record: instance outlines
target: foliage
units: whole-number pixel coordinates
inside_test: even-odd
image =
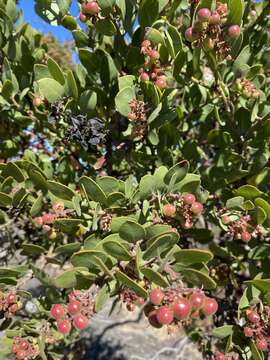
[[[35,8],[38,15],[52,25],[66,27],[73,36],[79,63],[71,67],[69,54],[55,54],[53,42],[23,22],[15,0],[0,0],[0,232],[6,254],[0,268],[0,306],[3,317],[1,328],[5,333],[6,348],[18,359],[62,359],[67,348],[72,355],[76,342],[92,317],[112,298],[123,304],[131,311],[137,306],[142,307],[151,325],[157,327],[165,325],[171,333],[183,325],[191,339],[199,343],[204,359],[265,359],[269,338],[270,275],[269,268],[270,193],[269,141],[270,133],[269,96],[269,23],[270,5],[268,1],[232,0],[217,2],[213,0],[149,0],[137,1],[111,0],[86,3],[78,0],[78,18],[70,16],[71,0],[53,1],[35,0]],[[38,279],[42,288],[41,295],[35,296],[26,290],[28,281],[33,278]]]

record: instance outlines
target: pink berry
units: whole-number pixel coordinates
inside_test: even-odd
[[[257,15],[257,14],[256,10],[251,10],[249,14],[251,17],[256,17]]]
[[[17,299],[16,293],[14,292],[12,292],[8,294],[5,300],[7,301],[5,302],[9,305],[13,305],[12,304],[16,303]]]
[[[152,290],[151,289],[150,296],[150,302],[155,305],[160,305],[162,302],[164,298],[164,293],[161,289],[157,288],[156,288]]]
[[[152,50],[149,55],[150,55],[151,58],[155,59],[159,59],[160,55],[158,51],[156,50]]]
[[[148,40],[144,40],[141,45],[141,47],[143,47],[148,48],[151,44],[152,43]]]
[[[205,22],[209,20],[211,16],[211,11],[207,8],[201,8],[198,12],[197,17],[198,15],[198,20],[201,22]]]
[[[173,310],[175,318],[179,320],[183,320],[184,319],[190,314],[191,310],[191,305],[187,298],[182,298],[178,300],[177,301],[173,306]]]
[[[88,326],[89,322],[88,318],[85,316],[79,313],[74,316],[73,323],[74,327],[79,330],[83,330],[84,329]]]
[[[59,321],[57,325],[58,331],[63,334],[66,335],[70,333],[71,329],[71,324],[69,320],[68,319],[64,319],[66,320]]]
[[[268,344],[266,340],[267,339],[262,338],[261,339],[257,339],[256,341],[256,345],[257,349],[261,350],[262,351],[266,351],[268,348]]]
[[[47,213],[42,216],[43,222],[43,223],[48,224],[52,224],[55,219],[55,215],[50,213]]]
[[[231,25],[228,30],[228,34],[230,38],[235,39],[236,39],[240,36],[241,30],[239,26],[237,25]]]
[[[209,23],[213,25],[217,25],[220,24],[220,16],[217,12],[213,12],[210,17],[209,22]]]
[[[216,300],[212,298],[206,298],[203,306],[203,310],[204,314],[209,316],[215,314],[217,312],[218,308],[218,304]]]
[[[87,18],[85,14],[81,13],[80,12],[79,18],[81,22],[85,23],[87,20]]]
[[[155,82],[155,84],[158,88],[163,89],[167,87],[167,84],[166,79],[165,79],[161,77],[159,77]]]
[[[146,302],[145,301],[144,298],[140,297],[137,299],[137,304],[142,305]]]
[[[226,360],[226,356],[222,353],[218,351],[216,351],[215,356],[215,360]]]
[[[247,310],[246,313],[247,318],[250,322],[255,323],[256,323],[260,322],[260,315],[256,312],[252,310]]]
[[[39,107],[43,102],[41,97],[40,96],[36,96],[34,97],[32,102],[35,107]]]
[[[184,203],[187,204],[191,205],[192,204],[196,201],[196,197],[192,194],[191,193],[186,195],[185,195],[183,199]]]
[[[156,316],[159,323],[163,325],[167,325],[171,323],[172,323],[174,316],[173,311],[169,308],[166,306],[161,306],[158,310],[157,308]]]
[[[202,308],[203,305],[205,300],[205,296],[203,292],[201,291],[195,291],[197,292],[193,292],[189,299],[193,309],[198,309]]]
[[[241,233],[241,237],[242,241],[247,242],[249,242],[251,239],[251,234],[249,232],[245,231]]]
[[[87,2],[83,4],[82,3],[82,8],[84,13],[92,15],[96,15],[99,11],[99,7],[97,3],[98,2],[92,1],[91,2]]]
[[[229,216],[228,215],[224,215],[223,214],[222,219],[223,224],[227,225],[228,224],[232,221],[231,220]]]
[[[65,309],[63,305],[59,304],[54,304],[51,309],[51,315],[54,319],[58,320],[64,317],[65,313]]]
[[[169,217],[173,217],[176,213],[176,209],[175,205],[171,204],[165,204],[163,207],[163,212],[164,216]]]
[[[23,340],[21,341],[19,346],[21,350],[27,350],[29,347],[29,342],[25,340]]]
[[[253,335],[253,330],[251,328],[247,327],[245,327],[244,330],[244,335],[247,337],[252,337]]]
[[[73,315],[79,312],[81,307],[81,303],[79,301],[75,300],[73,301],[72,301],[68,304],[68,308],[67,309],[69,314],[72,315]]]
[[[43,225],[42,228],[44,232],[49,233],[47,232],[51,231],[51,227],[48,225]]]
[[[34,218],[34,223],[39,226],[42,226],[43,224],[43,219],[41,216],[39,217]]]
[[[16,354],[16,358],[19,360],[23,360],[27,358],[27,352],[23,350],[19,350]]]
[[[195,40],[193,28],[192,27],[188,27],[190,28],[187,28],[185,32],[185,36],[186,40],[189,40],[187,41],[191,42]]]
[[[203,209],[203,205],[199,202],[194,202],[191,207],[191,211],[196,215],[198,215],[202,213]]]
[[[148,81],[149,80],[149,76],[146,72],[142,72],[140,76],[140,80],[143,81]]]

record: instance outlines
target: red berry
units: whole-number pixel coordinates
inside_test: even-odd
[[[202,213],[203,209],[203,205],[199,202],[194,202],[191,207],[191,211],[196,215],[198,215]]]
[[[162,326],[162,324],[158,321],[157,316],[157,310],[152,310],[148,315],[148,320],[150,324],[151,325],[156,328],[161,328]]]
[[[203,292],[201,291],[195,291],[197,292],[193,292],[189,299],[193,309],[200,309],[203,305],[205,300],[205,296]]]
[[[90,2],[89,2],[82,4],[82,6],[83,12],[91,15],[96,15],[99,11],[99,7],[97,3],[98,2],[92,1]]]
[[[249,232],[245,231],[243,233],[242,231],[241,237],[242,241],[247,242],[249,242],[251,239],[251,234]]]
[[[218,309],[218,304],[216,300],[211,298],[206,298],[203,307],[203,311],[205,314],[206,315],[212,315],[216,313]]]
[[[159,59],[160,55],[158,51],[156,50],[152,50],[149,54],[151,58],[155,59]]]
[[[174,317],[173,312],[171,309],[166,306],[162,306],[157,310],[156,314],[158,322],[163,325],[167,325],[171,323],[172,323]]]
[[[22,350],[19,350],[16,354],[16,358],[19,360],[23,360],[27,358],[27,352]]]
[[[70,333],[71,329],[71,324],[69,320],[68,319],[64,319],[66,320],[59,321],[57,325],[58,331],[63,334],[66,335]]]
[[[12,304],[9,308],[9,311],[12,313],[16,313],[19,307],[18,304],[14,303],[16,304]]]
[[[57,320],[58,320],[64,317],[65,313],[65,309],[63,305],[59,304],[54,304],[51,309],[51,316]]]
[[[148,81],[149,80],[149,76],[146,72],[142,72],[140,76],[140,80],[143,81]]]
[[[23,340],[21,341],[19,346],[21,350],[27,350],[29,346],[29,342],[25,340]]]
[[[185,36],[186,40],[189,40],[187,41],[191,42],[195,40],[193,28],[192,27],[188,27],[190,28],[187,28],[185,32]]]
[[[256,345],[257,349],[261,350],[262,351],[266,351],[268,348],[268,344],[266,340],[267,339],[262,338],[261,339],[257,339],[256,341]]]
[[[250,322],[255,323],[256,323],[260,322],[260,315],[256,312],[252,310],[247,310],[246,313],[247,318]]]
[[[73,315],[79,312],[81,307],[81,303],[79,301],[75,300],[73,301],[71,301],[68,305],[68,313],[71,315]]]
[[[157,288],[156,288],[152,290],[151,289],[150,296],[150,302],[155,305],[160,305],[162,302],[164,298],[164,293],[161,289]]]
[[[74,316],[73,323],[74,327],[79,330],[83,330],[84,329],[88,326],[89,322],[88,318],[85,316],[81,314],[78,314]]]
[[[253,330],[251,328],[247,327],[245,327],[244,330],[244,335],[247,337],[252,337],[253,335]]]
[[[169,217],[173,217],[176,213],[176,207],[174,205],[170,204],[165,204],[163,207],[163,212],[164,216]]]
[[[191,205],[192,204],[196,201],[196,198],[193,194],[189,193],[191,194],[186,194],[183,198],[184,203],[187,204]]]
[[[55,215],[50,213],[46,213],[48,214],[44,214],[42,217],[43,221],[43,223],[48,224],[52,224],[55,218]]]
[[[207,8],[201,8],[198,12],[198,20],[201,22],[205,22],[209,20],[211,16],[211,11]]]
[[[215,360],[226,360],[226,356],[222,353],[218,351],[216,351],[215,356]]]
[[[237,25],[233,25],[229,27],[228,32],[229,37],[233,39],[237,39],[240,35],[241,31],[240,27]]]
[[[184,319],[190,314],[191,310],[191,305],[188,299],[184,298],[182,298],[178,300],[177,301],[173,306],[173,310],[175,318],[179,320],[183,320]]]
[[[231,220],[229,216],[228,215],[224,215],[223,214],[222,219],[223,224],[227,225],[228,224],[232,221]]]
[[[13,305],[12,304],[16,303],[17,299],[16,293],[14,292],[12,292],[8,294],[5,300],[7,301],[5,302],[9,305]]]
[[[145,302],[144,298],[140,297],[137,299],[137,303],[140,305],[143,305]]]
[[[11,352],[16,353],[17,353],[19,349],[17,344],[13,344],[11,348]]]
[[[85,23],[87,20],[87,18],[85,14],[81,13],[80,12],[79,18],[81,22]]]
[[[166,78],[162,77],[159,77],[155,82],[155,84],[158,88],[163,89],[167,87],[167,85]]]
[[[209,23],[213,25],[216,25],[220,24],[220,16],[217,12],[213,12],[210,17],[209,22]]]

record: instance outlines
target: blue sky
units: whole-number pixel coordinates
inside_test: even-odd
[[[59,26],[55,27],[50,25],[44,21],[37,15],[36,14],[34,9],[35,1],[33,0],[20,0],[19,2],[19,6],[24,12],[24,19],[25,21],[30,23],[33,27],[40,31],[44,33],[51,32],[61,41],[69,40],[73,38],[70,32],[61,26]],[[77,0],[73,0],[71,8],[71,14],[75,16],[78,16]]]

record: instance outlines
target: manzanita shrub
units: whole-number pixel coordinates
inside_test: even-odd
[[[70,15],[71,0],[35,0],[35,10],[44,22],[70,30],[78,58],[77,65],[66,64],[49,49],[43,35],[24,22],[15,0],[0,0],[0,233],[3,250],[0,255],[0,292],[1,330],[4,334],[1,352],[12,359],[72,359],[83,330],[90,330],[96,314],[108,303],[123,306],[130,312],[139,307],[152,327],[166,328],[169,334],[182,336],[184,330],[197,345],[204,359],[265,359],[270,345],[270,187],[269,147],[270,131],[270,52],[269,47],[270,1],[234,0],[116,0],[78,1],[77,17]],[[39,281],[38,291],[31,292],[28,285],[31,278]]]

